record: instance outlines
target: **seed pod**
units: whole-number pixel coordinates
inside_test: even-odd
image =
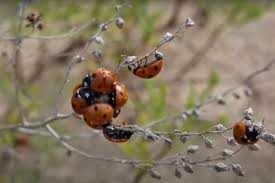
[[[117,27],[120,29],[122,29],[124,26],[125,22],[123,18],[121,17],[117,17],[115,22]]]

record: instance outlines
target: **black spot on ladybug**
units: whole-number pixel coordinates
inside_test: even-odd
[[[154,70],[157,71],[158,70],[158,66],[154,66]]]
[[[105,114],[104,113],[103,118],[107,118],[107,114]]]
[[[98,107],[96,106],[94,106],[94,110],[97,111],[98,111]]]

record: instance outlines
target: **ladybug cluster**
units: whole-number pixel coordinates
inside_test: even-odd
[[[36,12],[33,12],[28,15],[26,17],[27,22],[26,27],[32,27],[33,29],[42,30],[44,26],[41,19],[41,14]]]
[[[160,52],[156,51],[154,57],[155,57],[154,60],[153,60],[149,62],[146,56],[144,60],[140,60],[140,62],[136,62],[128,66],[128,69],[135,75],[142,78],[147,79],[153,78],[155,76],[160,72],[163,66],[164,62],[163,58],[163,54]]]
[[[71,104],[73,109],[77,114],[82,115],[84,120],[89,127],[96,129],[102,129],[105,137],[109,140],[113,142],[126,142],[132,136],[132,132],[124,130],[117,125],[111,123],[113,118],[115,118],[120,114],[121,108],[124,106],[128,99],[128,92],[125,86],[117,80],[117,76],[109,70],[102,68],[98,68],[95,72],[86,74],[81,83],[76,86],[73,91],[73,95],[71,99]]]

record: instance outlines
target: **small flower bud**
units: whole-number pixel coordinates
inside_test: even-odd
[[[187,28],[192,27],[196,24],[195,23],[189,16],[185,21],[185,25]]]
[[[150,169],[152,170],[149,170],[149,175],[153,178],[161,180],[159,179],[161,179],[161,175],[158,171],[154,170]]]
[[[261,149],[260,145],[256,144],[252,144],[248,146],[248,149],[252,151],[257,151],[261,150]]]
[[[85,58],[79,55],[77,55],[74,57],[75,63],[79,63],[85,60]]]
[[[100,36],[96,36],[95,39],[94,39],[97,44],[102,44],[100,45],[104,44],[104,41],[102,37]]]
[[[168,32],[166,32],[163,37],[164,40],[167,41],[172,41],[170,40],[174,39],[174,35],[172,33]]]
[[[102,50],[98,49],[92,51],[92,55],[97,59],[98,59],[98,60],[102,58],[103,56]]]
[[[247,97],[251,97],[253,94],[252,90],[250,88],[246,88],[244,91],[244,93]]]
[[[108,29],[108,25],[105,23],[103,23],[99,25],[99,27],[102,32],[107,30]]]
[[[195,173],[194,172],[192,165],[188,163],[183,163],[183,168],[185,171],[186,172],[191,174]]]
[[[220,123],[214,126],[214,127],[216,131],[223,131],[227,129],[223,124]]]
[[[222,155],[225,157],[231,157],[232,156],[234,152],[232,150],[228,149],[225,149],[222,151]]]
[[[228,137],[226,140],[228,145],[232,146],[236,146],[237,144],[237,143],[233,137]]]
[[[205,146],[208,148],[213,148],[214,147],[213,142],[212,140],[206,137],[204,139]]]
[[[213,169],[217,172],[223,172],[231,170],[230,169],[227,165],[221,162],[216,163],[213,167]]]
[[[179,137],[180,140],[183,144],[187,142],[191,137],[190,135],[186,135],[184,134]]]
[[[176,167],[175,170],[174,175],[178,178],[180,179],[182,176],[182,174],[178,167]]]
[[[239,164],[232,164],[231,167],[232,165],[232,169],[235,174],[239,176],[244,176],[245,174],[245,173],[242,169],[241,165]]]
[[[187,148],[187,153],[192,154],[196,153],[199,149],[199,146],[197,145],[189,145]]]
[[[121,17],[117,17],[115,22],[117,27],[120,29],[122,29],[124,26],[125,22],[123,18]]]

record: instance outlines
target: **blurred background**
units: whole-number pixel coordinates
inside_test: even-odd
[[[29,2],[24,13],[26,15],[31,12],[41,12],[44,26],[40,32],[23,26],[22,31],[23,35],[42,36],[62,35],[69,32],[72,28],[81,26],[95,20],[91,26],[73,36],[51,39],[26,39],[22,41],[16,73],[22,92],[17,96],[29,121],[37,121],[45,118],[54,111],[53,106],[57,101],[59,111],[65,113],[71,111],[70,100],[74,86],[79,83],[88,70],[95,70],[102,62],[106,68],[113,70],[122,59],[122,55],[143,55],[153,48],[165,32],[172,32],[190,16],[196,23],[195,27],[185,32],[174,41],[160,49],[165,55],[165,66],[159,75],[150,80],[139,79],[126,69],[119,71],[119,78],[129,89],[129,100],[116,121],[128,121],[132,124],[143,125],[157,119],[194,107],[196,103],[203,101],[209,96],[235,86],[250,73],[262,67],[275,57],[275,21],[274,0],[154,0],[133,0],[130,6],[123,7],[119,13],[126,22],[122,31],[112,24],[103,35],[104,45],[91,45],[86,54],[87,61],[74,66],[69,77],[70,82],[64,87],[64,95],[56,100],[56,94],[63,83],[68,63],[73,56],[97,30],[98,22],[104,22],[115,15],[115,7],[122,1],[94,0],[59,0],[34,0]],[[195,174],[184,174],[182,179],[177,179],[170,167],[161,167],[159,170],[162,176],[162,180],[155,180],[143,171],[122,165],[100,161],[89,160],[74,154],[69,155],[52,136],[29,135],[16,131],[0,133],[0,183],[71,182],[85,183],[92,182],[211,182],[274,182],[275,161],[274,156],[275,148],[260,141],[261,150],[256,152],[244,150],[233,160],[242,165],[246,173],[246,177],[238,177],[229,172],[217,173],[205,168],[196,169]],[[179,121],[175,122],[168,121],[155,127],[154,130],[169,131],[175,128],[190,131],[200,131],[220,121],[228,127],[233,122],[239,120],[245,107],[252,106],[259,119],[265,118],[267,128],[275,133],[274,119],[275,96],[274,89],[275,71],[271,69],[268,73],[263,74],[249,82],[249,92],[253,94],[248,97],[246,88],[237,91],[241,98],[237,100],[230,96],[226,98],[226,105],[212,104],[202,109],[200,118],[192,117],[183,123]],[[188,144],[202,144],[201,139],[195,139],[183,145],[176,140],[171,147],[159,142],[151,143],[135,135],[127,144],[114,144],[107,141],[101,134],[87,127],[84,122],[71,118],[52,125],[62,134],[67,134],[73,137],[70,142],[81,149],[96,155],[129,159],[159,159],[185,150]],[[13,42],[4,38],[16,35],[18,1],[13,0],[7,1],[1,0],[0,5],[0,53],[0,126],[21,122],[14,91],[12,67],[9,60],[13,57],[14,47]],[[210,136],[214,141],[215,149],[201,149],[197,156],[204,157],[226,148],[225,138]],[[104,58],[97,60],[92,55],[92,50],[101,50]],[[80,138],[79,134],[90,134],[85,138]]]

